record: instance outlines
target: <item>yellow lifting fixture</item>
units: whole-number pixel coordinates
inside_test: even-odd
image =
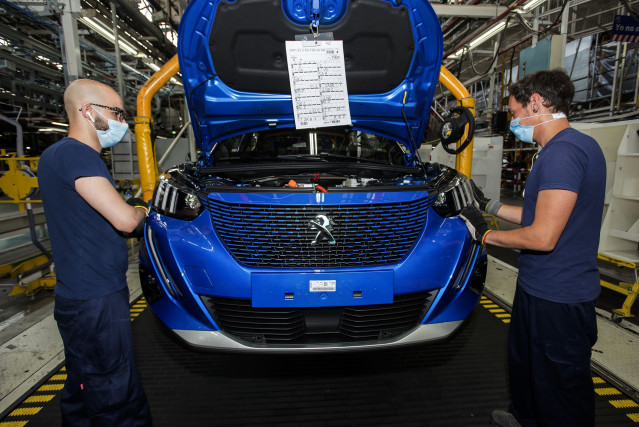
[[[26,203],[37,203],[42,201],[29,199],[36,193],[38,186],[36,174],[39,157],[17,156],[16,153],[8,153],[4,150],[0,150],[0,162],[4,167],[0,177],[0,188],[11,200],[0,200],[0,203],[9,203],[18,204],[20,211],[24,211]]]
[[[0,189],[8,199],[0,200],[0,203],[6,203],[17,204],[20,211],[28,211],[31,222],[33,218],[31,207],[31,203],[41,203],[41,200],[32,199],[38,188],[38,184],[36,175],[39,157],[19,156],[15,153],[8,153],[4,150],[0,150],[0,162],[2,169],[0,176]],[[46,268],[51,264],[50,255],[42,253],[18,261],[0,266],[0,274],[17,281],[8,296],[16,296],[22,294],[32,296],[43,289],[53,289],[57,280],[52,270],[47,271]],[[29,225],[33,227],[34,223]]]
[[[639,293],[639,278],[638,280],[639,265],[635,263],[623,261],[616,258],[601,254],[599,254],[598,259],[615,265],[633,270],[635,279],[634,283],[621,282],[617,285],[603,280],[600,281],[602,286],[626,296],[621,308],[613,309],[611,317],[613,321],[619,322],[626,317],[635,317],[631,313],[631,309]]]
[[[37,267],[46,265],[49,260],[46,254],[39,254],[23,260],[17,261],[13,263],[0,266],[0,275],[19,280],[18,283],[14,286],[9,294],[10,297],[22,294],[31,297],[41,290],[45,289],[50,290],[54,289],[56,282],[56,275],[51,271],[45,273],[42,269],[31,274],[27,273],[31,270],[38,270]]]

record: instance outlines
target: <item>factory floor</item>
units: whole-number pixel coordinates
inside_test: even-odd
[[[460,334],[447,343],[378,352],[305,356],[264,356],[194,353],[183,349],[163,335],[142,298],[137,271],[137,249],[131,246],[128,279],[131,295],[133,328],[142,380],[148,395],[156,425],[317,425],[488,425],[490,410],[507,407],[508,395],[505,353],[509,316],[517,276],[516,253],[491,250],[484,297]],[[0,285],[0,426],[59,425],[58,400],[64,377],[64,353],[53,315],[53,292],[44,290],[32,298],[24,296],[7,297],[10,287]],[[599,338],[592,352],[593,379],[597,393],[597,426],[639,424],[639,370],[636,365],[639,352],[639,328],[632,317],[617,323],[611,321],[610,308],[620,307],[619,296],[604,289],[598,305]]]

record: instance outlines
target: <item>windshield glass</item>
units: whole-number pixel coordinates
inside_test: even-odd
[[[403,165],[404,150],[402,145],[395,141],[369,133],[346,130],[304,130],[288,129],[286,130],[271,130],[244,134],[218,142],[213,149],[213,157],[215,164],[225,164],[246,161],[283,159],[291,156],[295,158],[308,157],[325,157],[330,160],[335,160],[340,157],[350,160],[366,159],[396,165]]]

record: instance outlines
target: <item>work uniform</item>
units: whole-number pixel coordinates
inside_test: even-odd
[[[510,410],[524,426],[548,425],[581,426],[594,425],[594,392],[590,369],[591,348],[597,340],[595,301],[600,291],[600,282],[597,264],[597,254],[605,191],[606,165],[602,151],[595,140],[571,128],[567,128],[558,133],[543,147],[526,181],[522,221],[522,226],[532,225],[539,191],[554,189],[567,190],[578,194],[576,202],[567,224],[553,251],[545,252],[522,250],[519,259],[519,274],[513,306],[509,340],[509,363],[512,401]]]
[[[54,315],[65,347],[67,379],[61,396],[62,425],[85,426],[149,426],[151,421],[147,400],[140,383],[133,351],[129,309],[129,295],[126,280],[128,261],[126,242],[117,230],[75,191],[75,179],[82,177],[103,177],[113,183],[112,177],[97,151],[68,136],[45,150],[38,165],[38,179],[51,242],[57,278]]]

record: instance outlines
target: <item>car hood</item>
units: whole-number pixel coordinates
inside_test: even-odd
[[[285,47],[285,42],[301,34],[310,34],[309,25],[313,21],[319,24],[319,33],[332,32],[335,40],[343,40],[347,91],[353,128],[376,133],[401,142],[410,147],[410,138],[419,146],[424,133],[441,65],[443,42],[440,23],[429,3],[423,0],[236,0],[232,2],[213,0],[191,0],[182,17],[179,29],[178,57],[188,106],[198,147],[207,152],[220,140],[239,134],[271,128],[286,128],[295,126]]]

